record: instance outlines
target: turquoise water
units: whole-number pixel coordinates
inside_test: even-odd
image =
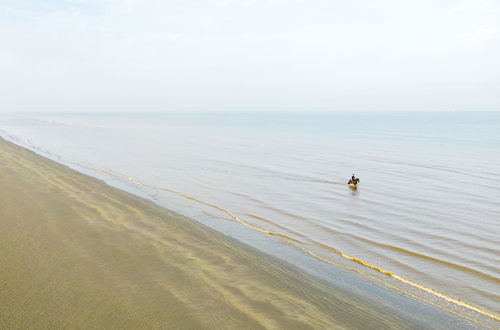
[[[500,112],[340,112],[327,113],[69,114],[47,113],[0,116],[0,128],[3,136],[55,159],[105,177],[118,185],[133,187],[163,205],[264,250],[268,240],[283,244],[337,267],[341,267],[389,287],[412,295],[452,311],[496,326],[500,310]],[[353,191],[345,184],[353,172],[361,179],[358,189]]]

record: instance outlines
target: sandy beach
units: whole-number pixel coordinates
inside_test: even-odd
[[[452,325],[467,327],[473,325],[455,316],[403,297],[408,305],[399,309],[388,303],[375,304],[371,298],[337,289],[334,285],[326,284],[285,264],[234,241],[189,219],[160,207],[151,202],[113,188],[98,180],[77,172],[8,142],[0,139],[0,328],[52,328],[119,329],[130,328],[197,329],[206,328],[247,329],[270,328],[292,329],[373,328],[447,328]],[[412,313],[412,304],[418,306],[419,312]]]

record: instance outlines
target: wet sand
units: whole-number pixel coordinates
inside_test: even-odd
[[[326,284],[281,262],[234,241],[189,219],[160,207],[151,202],[113,188],[98,180],[82,174],[0,139],[0,328],[79,328],[84,329],[99,328],[112,329],[135,328],[189,329],[214,328],[250,329],[267,328],[297,329],[368,328],[447,328],[454,325],[471,326],[466,321],[407,298],[404,308],[355,293],[350,293],[332,284]],[[412,303],[418,307],[418,313],[411,310]]]

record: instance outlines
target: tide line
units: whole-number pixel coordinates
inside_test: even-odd
[[[386,282],[374,276],[353,268],[336,263],[317,254],[297,244],[303,242],[288,235],[267,230],[249,223],[239,217],[228,210],[215,204],[209,203],[192,196],[170,189],[164,187],[160,188],[147,184],[143,183],[138,180],[128,176],[122,175],[131,182],[139,186],[152,188],[175,194],[179,196],[218,210],[226,214],[239,223],[253,230],[266,234],[286,239],[290,245],[323,262],[348,270],[353,271],[362,275],[379,281],[390,287],[449,312],[489,328],[491,327],[478,320],[469,317],[439,305],[423,297],[412,294]],[[384,275],[395,279],[405,284],[444,300],[500,322],[500,316],[488,311],[455,298],[449,296],[443,293],[398,275],[392,272],[345,253],[333,247],[328,247],[344,258],[367,268],[372,269]],[[116,171],[106,170],[107,174],[116,173]]]

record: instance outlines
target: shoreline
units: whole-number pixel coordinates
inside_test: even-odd
[[[381,328],[480,328],[477,324],[421,302],[369,283],[339,270],[331,270],[339,276],[339,283],[325,283],[287,263],[227,237],[195,221],[168,210],[150,201],[112,187],[99,180],[43,157],[0,138],[0,199],[2,214],[0,218],[2,255],[0,261],[3,275],[0,284],[0,306],[9,306],[0,310],[0,327],[61,327],[90,328],[94,327],[199,328],[272,328],[363,328],[369,324]]]

